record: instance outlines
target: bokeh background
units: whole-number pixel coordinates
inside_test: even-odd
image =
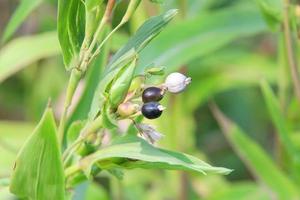
[[[299,123],[299,105],[294,93],[288,58],[287,39],[292,42],[292,48],[296,63],[298,58],[297,43],[297,2],[290,2],[288,17],[290,33],[287,38],[284,22],[285,14],[283,3],[279,0],[262,1],[228,0],[166,0],[161,4],[156,4],[147,0],[143,0],[134,17],[111,39],[111,54],[121,47],[146,19],[172,8],[178,8],[179,14],[166,29],[143,50],[140,57],[140,64],[152,62],[166,67],[166,73],[179,71],[192,77],[193,81],[186,91],[179,95],[170,95],[162,102],[168,108],[161,118],[155,121],[158,130],[165,135],[159,146],[197,156],[216,166],[223,166],[234,170],[230,175],[224,176],[207,174],[207,176],[180,171],[148,170],[127,170],[122,182],[108,174],[102,174],[91,183],[84,183],[77,188],[76,199],[96,200],[101,199],[121,199],[130,200],[143,199],[171,200],[175,199],[186,200],[207,199],[211,200],[276,199],[298,199],[297,192],[299,188],[299,163],[289,149],[291,144],[295,153],[300,151]],[[32,2],[28,0],[0,0],[0,34],[3,39],[0,48],[0,179],[9,175],[17,151],[34,128],[50,97],[54,104],[57,117],[59,116],[68,75],[64,68],[56,31],[57,0],[38,0],[28,13],[21,14],[20,24],[7,25],[16,12],[22,13]],[[113,26],[117,24],[129,1],[121,1],[114,13]],[[0,187],[0,199],[14,199],[5,188]],[[266,92],[264,96],[261,84],[267,90],[271,88],[273,92],[268,102]],[[8,32],[16,28],[16,32],[10,37],[6,37]],[[272,104],[271,97],[275,98],[275,108]]]

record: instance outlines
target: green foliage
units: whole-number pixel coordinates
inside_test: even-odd
[[[272,30],[278,30],[283,19],[283,4],[281,0],[256,0],[257,3],[261,11],[261,13],[264,18],[266,22]]]
[[[131,61],[136,58],[136,52],[132,49],[129,51],[117,60],[112,64],[111,63],[110,68],[106,68],[106,69],[102,78],[98,85],[94,95],[89,114],[89,119],[94,119],[97,115],[107,99],[106,95],[109,91],[109,87],[112,82],[116,77],[122,69],[126,68]]]
[[[60,148],[57,139],[56,127],[51,108],[47,108],[40,122],[37,126],[32,134],[18,154],[14,167],[10,185],[10,191],[19,197],[29,199],[43,200],[52,199],[65,199],[64,182],[64,174],[62,166]]]
[[[154,17],[151,18],[144,23],[137,31],[134,36],[131,37],[128,41],[113,57],[110,62],[107,68],[111,68],[111,65],[119,59],[119,58],[134,47],[135,51],[139,52],[155,37],[160,33],[163,29],[174,17],[177,13],[177,10],[170,10],[165,13],[161,15]]]
[[[279,102],[277,100],[272,90],[266,81],[262,81],[261,83],[261,87],[270,115],[272,120],[278,131],[278,134],[280,138],[280,140],[283,144],[289,154],[294,160],[295,161],[299,161],[299,153],[295,146],[290,137],[291,134],[290,134],[286,124],[285,120],[281,111],[280,110]]]
[[[284,173],[280,171],[280,170],[262,148],[251,139],[236,125],[229,120],[219,109],[213,106],[213,111],[216,118],[218,122],[223,129],[224,134],[234,149],[238,154],[256,178],[266,184],[279,199],[297,199],[299,196],[296,186]]]
[[[13,15],[8,23],[6,28],[3,34],[2,38],[2,42],[6,42],[14,33],[17,29],[23,22],[31,12],[39,6],[43,1],[44,0],[21,0],[21,1]]]
[[[240,6],[236,7],[232,7],[218,11],[205,13],[200,14],[197,18],[190,19],[172,26],[171,26],[146,48],[141,52],[139,65],[137,70],[141,72],[152,63],[158,66],[168,66],[167,70],[172,71],[176,67],[180,66],[200,56],[204,56],[217,50],[236,39],[237,38],[255,34],[264,31],[266,28],[263,21],[259,15],[258,11],[252,7],[245,7]]]
[[[37,20],[31,20],[19,29],[21,35],[34,32],[34,35],[14,39],[0,48],[0,157],[0,199],[14,199],[9,189],[21,199],[70,199],[74,200],[111,199],[133,200],[138,199],[232,199],[299,199],[300,166],[299,161],[299,104],[292,91],[291,77],[298,76],[293,72],[289,77],[290,63],[298,63],[296,38],[298,7],[291,4],[287,8],[281,0],[231,1],[227,0],[187,1],[153,1],[161,4],[154,4],[139,0],[122,1],[118,0],[58,0],[58,4],[54,1],[48,1],[35,15]],[[144,88],[151,86],[164,87],[164,76],[176,70],[194,79],[182,94],[171,94],[166,91],[161,102],[166,108],[158,120],[144,119],[139,110],[127,117],[120,115],[120,104],[137,108],[142,107],[141,94]],[[43,0],[22,0],[8,23],[0,21],[0,25],[8,24],[3,33],[2,41],[7,41],[31,12],[41,4]],[[55,120],[51,108],[47,108],[39,124],[23,146],[25,139],[33,129],[33,121],[40,116],[45,103],[49,96],[54,101]],[[165,137],[155,144],[139,137],[148,138],[159,132]],[[290,31],[283,25],[283,10],[291,18]],[[230,120],[214,105],[213,98],[234,122]],[[146,132],[140,123],[146,126],[153,126],[152,131]],[[9,12],[10,3],[3,2],[4,10]],[[206,163],[235,169],[231,174],[228,168],[216,167]],[[278,92],[278,99],[268,84]],[[64,85],[68,80],[66,75],[70,75],[69,86]],[[222,128],[224,135],[220,134],[217,124]],[[57,22],[58,31],[51,30]],[[62,58],[68,73],[62,68]],[[209,104],[217,121],[213,120]],[[17,156],[15,169],[10,173]],[[289,39],[292,47],[287,51],[288,43]],[[57,132],[55,121],[60,122]],[[58,142],[56,137],[64,138]],[[61,50],[62,56],[57,57]]]
[[[79,58],[78,58],[81,45],[83,40],[84,34],[84,30],[85,17],[84,12],[85,8],[81,0],[74,0],[70,1],[66,0],[58,0],[58,36],[62,51],[65,65],[68,70],[73,66],[71,65],[77,63]]]
[[[32,36],[27,36],[23,37],[13,40],[2,48],[0,52],[0,82],[1,82],[10,76],[32,63],[37,61],[42,58],[54,56],[59,54],[60,50],[59,49],[58,41],[56,36],[56,32],[47,32],[49,33],[44,33]]]
[[[176,152],[156,148],[146,142],[142,139],[135,136],[128,136],[126,137],[120,138],[113,142],[111,146],[103,148],[88,156],[83,159],[78,163],[78,167],[88,176],[90,176],[91,170],[93,165],[96,164],[102,169],[110,169],[115,167],[132,169],[133,168],[144,168],[148,169],[150,168],[173,169],[177,169],[193,171],[200,172],[200,173],[213,172],[223,174],[227,174],[231,172],[231,170],[225,168],[213,167],[202,161],[192,156]]]
[[[77,120],[83,120],[87,118],[91,105],[95,91],[101,79],[102,75],[103,72],[108,59],[109,50],[110,45],[107,43],[103,48],[102,52],[95,60],[90,67],[90,68],[87,73],[86,83],[85,86],[84,90],[76,107],[69,119],[69,124],[74,121]]]

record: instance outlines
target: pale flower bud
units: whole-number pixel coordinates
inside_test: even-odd
[[[191,78],[184,75],[180,73],[176,72],[169,74],[166,79],[164,85],[167,89],[169,92],[174,93],[179,93],[183,91],[190,82],[191,84]]]
[[[139,123],[141,124],[137,124],[137,127],[140,132],[141,136],[149,142],[153,144],[162,138],[163,136],[162,134],[155,130],[155,128],[147,124]]]

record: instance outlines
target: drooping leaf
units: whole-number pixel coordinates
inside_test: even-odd
[[[14,194],[21,198],[40,200],[50,200],[57,199],[61,200],[65,199],[65,195],[64,174],[62,164],[60,148],[58,142],[54,117],[51,109],[47,108],[42,118],[30,138],[26,142],[20,151],[17,157],[11,178],[10,191]]]
[[[44,33],[36,35],[23,37],[15,39],[9,43],[0,50],[0,83],[7,78],[30,64],[42,58],[50,57],[59,54],[60,50],[56,34],[56,32],[47,32],[49,33]]]
[[[154,147],[142,139],[132,135],[116,139],[116,140],[112,145],[99,150],[92,154],[82,159],[78,164],[81,170],[85,171],[85,174],[89,176],[91,171],[92,166],[95,164],[106,169],[110,169],[115,167],[115,166],[123,168],[130,168],[163,169],[172,169],[193,171],[202,173],[211,172],[223,174],[227,174],[231,172],[231,170],[224,168],[218,167],[214,167],[192,156],[180,153],[162,149]]]
[[[281,171],[261,147],[252,140],[236,125],[227,118],[216,106],[212,106],[212,110],[227,139],[235,151],[253,174],[256,178],[264,183],[272,192],[279,199],[299,199],[298,189],[292,181],[288,179],[288,176]]]
[[[2,41],[3,42],[7,41],[14,33],[17,29],[23,22],[31,12],[39,6],[43,1],[44,0],[21,0],[21,1],[17,8],[13,14],[7,25],[3,34]]]
[[[85,8],[83,2],[80,0],[58,0],[58,36],[63,55],[65,66],[68,70],[74,65],[78,59],[78,53],[79,53],[84,36],[85,24]]]
[[[256,8],[248,7],[232,7],[209,13],[203,13],[199,16],[171,26],[169,27],[163,32],[150,44],[140,53],[140,61],[138,67],[138,72],[140,73],[144,71],[144,69],[152,63],[156,66],[168,66],[167,70],[172,71],[176,67],[181,66],[198,57],[207,55],[208,54],[223,47],[235,39],[240,37],[252,35],[260,32],[266,29],[266,27]]]

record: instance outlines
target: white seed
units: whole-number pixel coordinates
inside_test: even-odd
[[[190,82],[191,84],[191,78],[184,75],[180,73],[176,72],[169,74],[166,79],[164,85],[167,89],[169,92],[174,93],[179,93],[183,91]]]

